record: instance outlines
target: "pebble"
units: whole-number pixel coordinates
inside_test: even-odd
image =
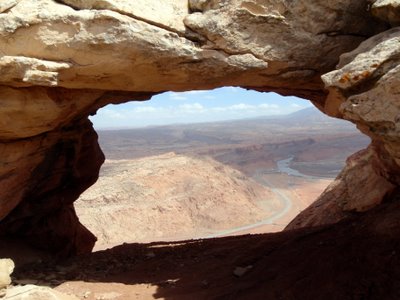
[[[90,291],[86,291],[83,295],[84,300],[85,299],[89,297],[91,293]]]

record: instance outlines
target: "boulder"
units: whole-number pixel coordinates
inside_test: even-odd
[[[59,292],[48,287],[43,287],[32,285],[26,285],[20,286],[10,288],[7,292],[6,297],[5,295],[4,300],[45,300],[78,300],[78,298],[73,295],[69,295]]]
[[[10,259],[0,259],[0,290],[7,288],[11,283],[11,279],[10,275],[11,275],[14,269],[14,262]]]

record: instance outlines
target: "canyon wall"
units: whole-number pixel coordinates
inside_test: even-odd
[[[400,31],[395,27],[400,20],[397,1],[337,0],[333,1],[247,0],[178,0],[139,1],[119,0],[89,1],[77,0],[8,0],[0,2],[0,138],[0,234],[19,236],[64,255],[90,251],[96,239],[78,222],[73,205],[79,194],[95,181],[104,158],[97,144],[97,137],[87,117],[105,104],[145,100],[160,92],[208,89],[224,86],[239,86],[263,92],[273,91],[286,95],[294,95],[310,100],[322,111],[334,117],[348,119],[374,140],[368,150],[353,157],[335,183],[318,200],[318,205],[295,220],[292,226],[318,225],[320,221],[315,215],[327,214],[331,223],[353,211],[363,211],[377,205],[398,188],[400,162],[398,68]]]

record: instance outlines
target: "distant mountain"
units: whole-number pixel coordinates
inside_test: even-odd
[[[318,117],[322,119],[323,118],[330,118],[318,110],[316,107],[312,106],[286,115],[286,118],[300,119],[304,119],[310,117]]]
[[[354,137],[354,151],[363,148],[370,141],[367,137],[361,136],[355,126],[349,122],[329,117],[321,113],[316,107],[311,107],[283,116],[272,116],[238,120],[204,123],[172,125],[144,128],[107,131],[99,131],[99,139],[101,147],[108,158],[117,159],[131,159],[151,155],[156,155],[168,152],[183,153],[208,153],[211,148],[217,154],[220,148],[231,149],[255,145],[281,143],[307,139],[311,138],[318,141],[330,137],[336,139]],[[339,140],[335,142],[332,139],[331,143],[342,143]]]
[[[329,123],[347,126],[349,125],[355,127],[346,121],[341,119],[337,119],[324,114],[315,107],[313,105],[312,107],[308,107],[292,113],[284,115],[270,116],[266,116],[249,119],[246,119],[246,122],[258,122],[262,121],[263,123],[278,124],[282,123],[291,124],[296,124],[300,123],[304,125],[316,123]],[[235,121],[228,121],[232,123],[235,122],[240,122],[241,120]]]
[[[295,112],[287,115],[286,114],[285,118],[293,122],[309,123],[322,122],[327,123],[325,122],[340,124],[350,124],[351,123],[331,117],[330,117],[324,114],[315,107],[313,106],[314,107],[309,107]]]

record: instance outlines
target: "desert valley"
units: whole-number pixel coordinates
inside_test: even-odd
[[[289,115],[220,122],[163,126],[133,129],[99,131],[99,140],[106,157],[98,182],[86,191],[75,204],[77,213],[82,223],[94,233],[98,239],[95,249],[103,249],[124,243],[137,242],[172,241],[225,236],[250,233],[262,233],[280,231],[299,213],[315,200],[340,171],[349,155],[367,146],[370,140],[358,132],[350,123],[325,116],[315,108],[308,108]]]

